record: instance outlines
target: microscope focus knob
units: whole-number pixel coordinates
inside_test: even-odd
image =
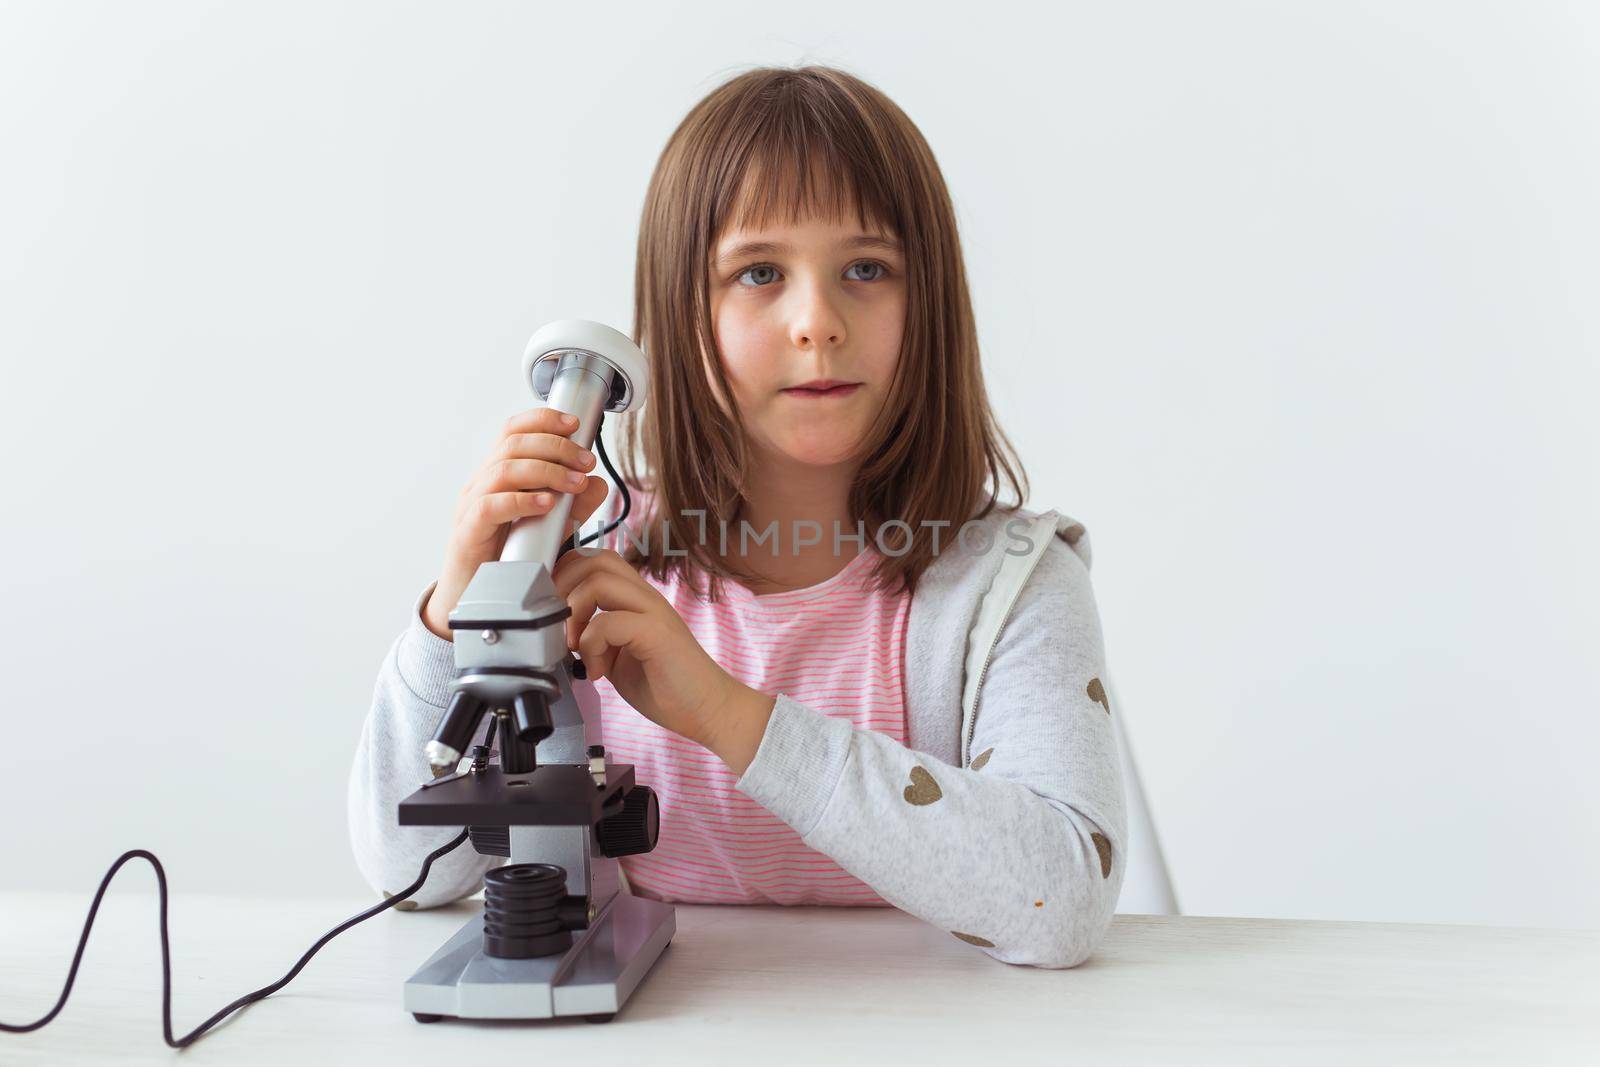
[[[649,786],[636,785],[625,795],[623,810],[597,824],[596,840],[603,855],[610,858],[647,853],[656,847],[659,827],[659,807],[656,794]]]

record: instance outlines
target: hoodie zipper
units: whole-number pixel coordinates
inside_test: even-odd
[[[974,692],[972,717],[969,722],[964,746],[967,751],[967,763],[970,764],[972,739],[975,733],[978,704],[983,683],[1001,636],[1028,579],[1031,575],[1045,549],[1042,549],[1029,560],[1028,570],[1018,588],[1014,591],[992,639],[979,675],[977,685]],[[1055,536],[1056,531],[1054,522],[1051,522],[1049,536]]]
[[[985,678],[1000,636],[1015,604],[1017,597],[1013,600],[995,633],[979,676],[973,699],[973,710],[964,746],[967,751],[967,764],[971,763],[971,744],[975,731],[978,703]]]

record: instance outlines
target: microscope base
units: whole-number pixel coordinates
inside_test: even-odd
[[[676,933],[675,910],[671,905],[638,897],[626,891],[617,893],[592,927],[573,932],[574,945],[564,953],[525,959],[504,959],[483,954],[483,913],[470,920],[409,979],[404,988],[404,1007],[421,1022],[434,1022],[443,1017],[497,1019],[530,1019],[581,1016],[604,1022],[622,1007]]]

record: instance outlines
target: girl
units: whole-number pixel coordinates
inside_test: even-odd
[[[662,816],[656,850],[620,860],[632,893],[671,902],[896,905],[1005,962],[1063,968],[1084,961],[1110,925],[1123,875],[1126,817],[1084,527],[1061,515],[1023,510],[1027,482],[986,401],[953,209],[937,163],[917,128],[883,93],[841,70],[814,67],[753,69],[721,85],[692,109],[662,151],[645,199],[636,261],[634,337],[651,360],[651,399],[623,420],[623,476],[636,512],[602,549],[565,552],[551,574],[572,609],[566,635],[597,686],[606,751],[659,793]],[[609,490],[557,411],[535,408],[506,422],[499,445],[461,494],[441,576],[425,590],[383,664],[350,777],[349,816],[356,863],[370,884],[387,894],[413,882],[424,856],[454,834],[395,826],[395,806],[428,776],[422,748],[440,723],[455,672],[447,618],[480,563],[498,559],[512,520],[549,510],[556,492],[574,492],[573,523],[594,517]],[[474,892],[497,859],[460,848],[440,860],[408,906],[429,908]],[[1002,480],[1018,501],[999,501]]]

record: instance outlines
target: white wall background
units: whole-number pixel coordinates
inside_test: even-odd
[[[531,406],[516,373],[526,336],[551,317],[594,317],[628,328],[637,215],[656,154],[689,105],[751,63],[835,62],[877,83],[921,124],[957,200],[993,397],[1035,480],[1034,507],[1063,509],[1089,526],[1108,652],[1185,911],[1199,914],[1600,926],[1597,685],[1600,341],[1600,21],[1593,7],[1534,4],[1080,3],[931,10],[923,4],[694,5],[64,4],[10,2],[0,10],[0,456],[6,511],[0,538],[0,718],[9,752],[0,781],[0,887],[91,891],[123,849],[153,848],[179,889],[307,895],[365,892],[347,851],[345,777],[378,664],[440,560],[457,494],[511,412]]]

